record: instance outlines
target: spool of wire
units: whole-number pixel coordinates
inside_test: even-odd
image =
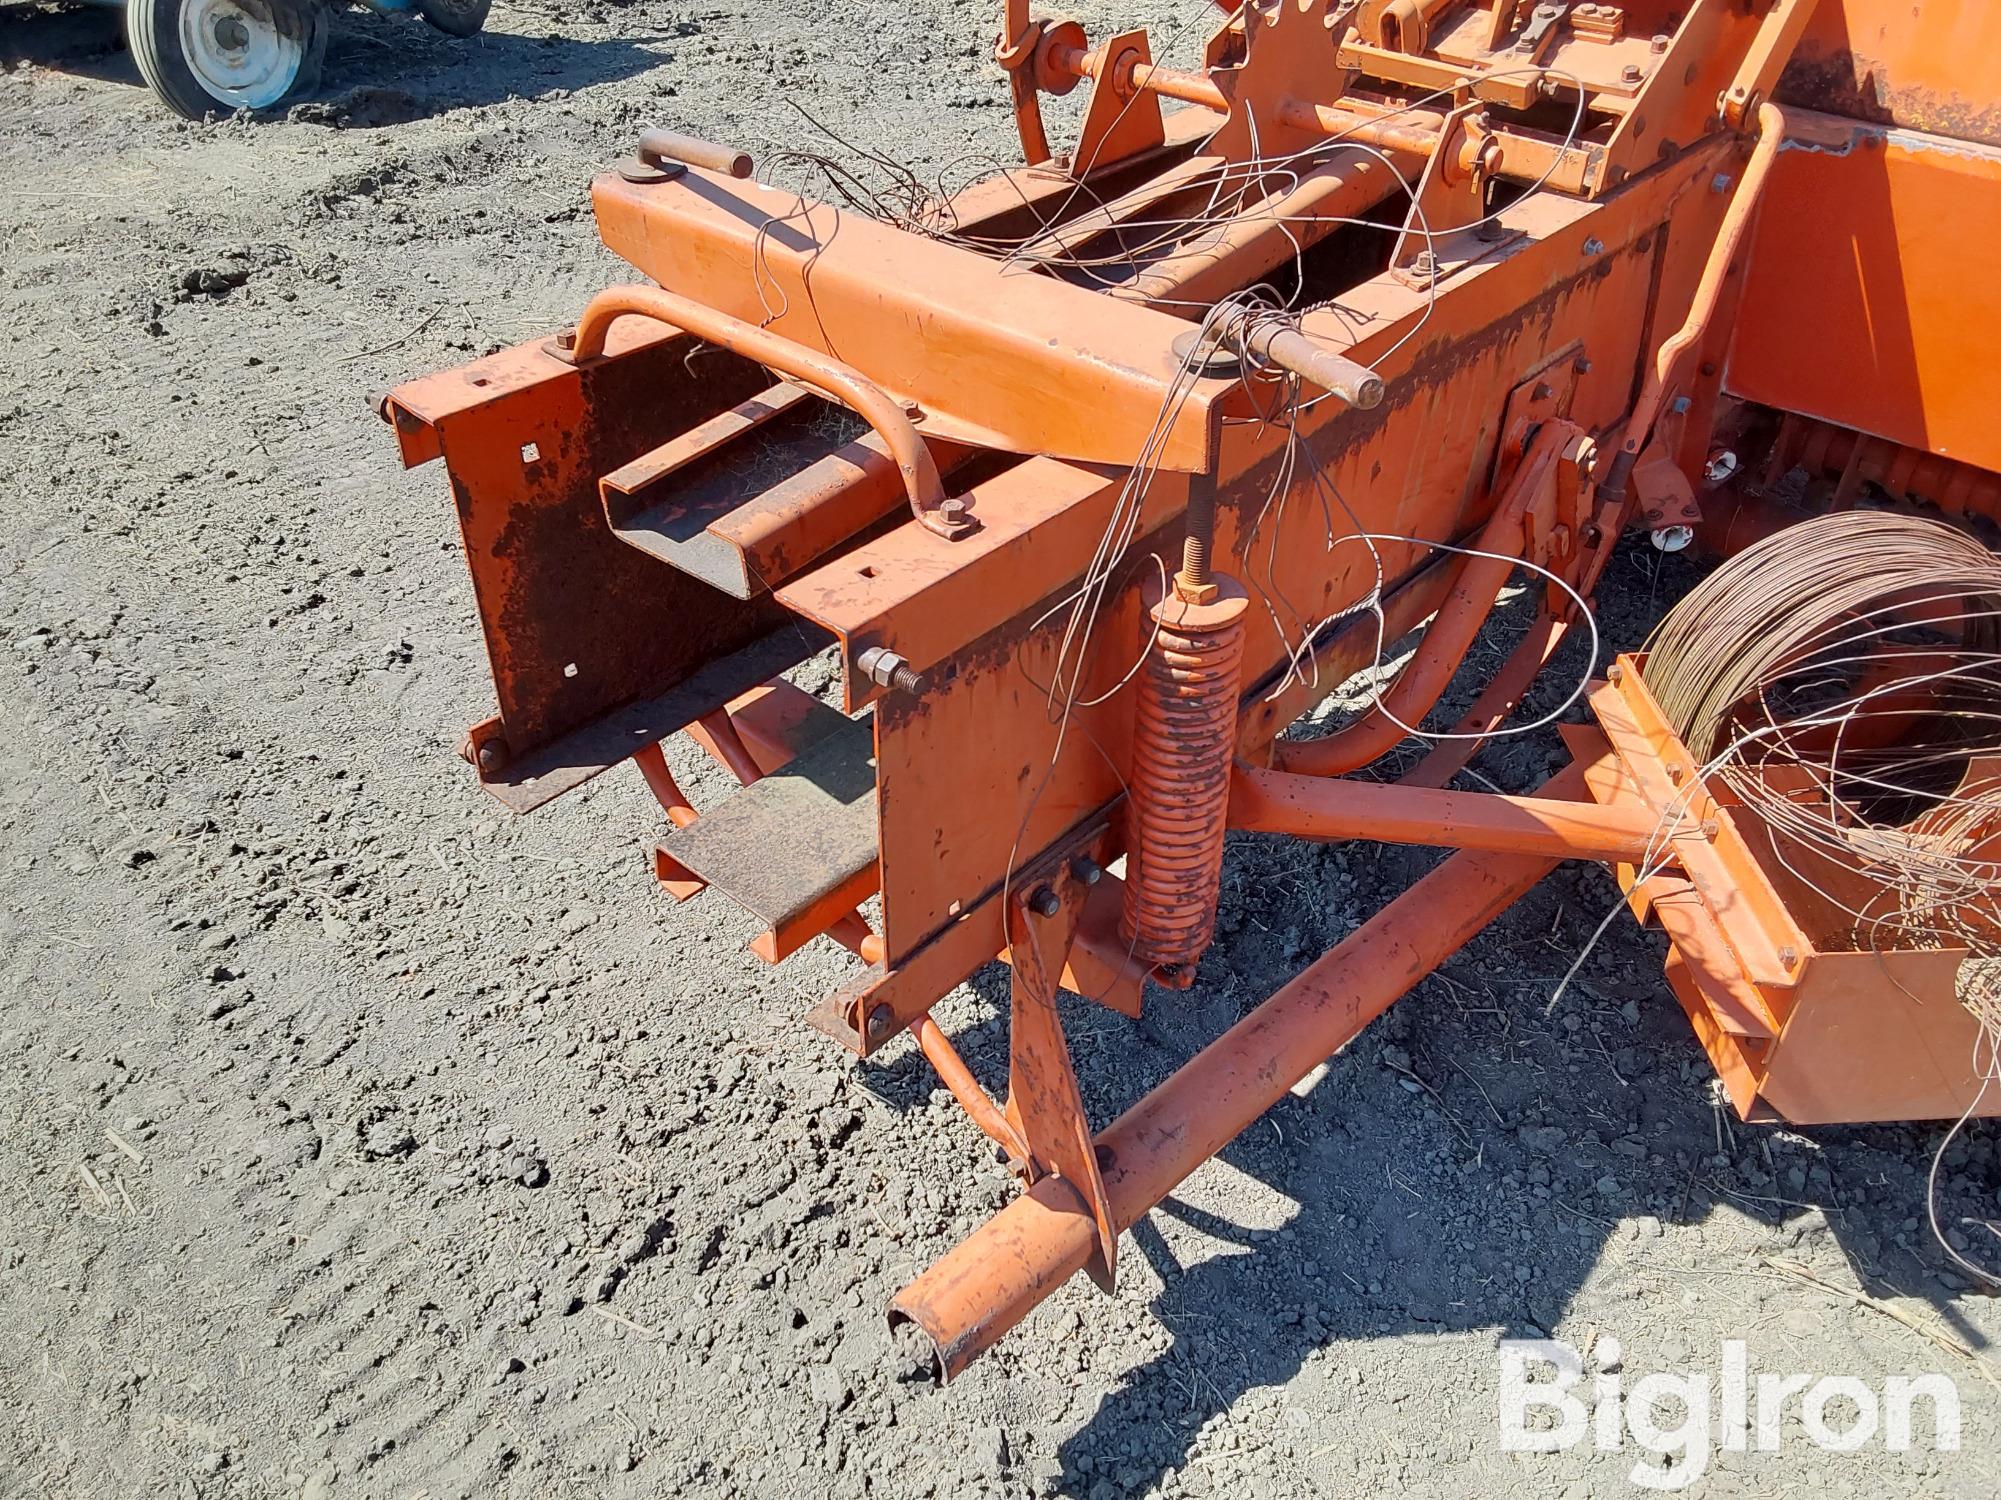
[[[1965,946],[1986,957],[2001,952],[2001,561],[1976,540],[1940,522],[1893,513],[1844,511],[1784,529],[1726,562],[1671,610],[1652,637],[1643,676],[1647,686],[1697,761],[1770,827],[1791,871],[1853,919],[1859,946]],[[1817,875],[1821,859],[1865,878],[1858,887]]]

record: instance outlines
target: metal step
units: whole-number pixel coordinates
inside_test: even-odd
[[[741,790],[687,827],[671,832],[656,850],[656,861],[718,888],[762,923],[766,931],[751,944],[760,957],[775,963],[808,942],[879,889],[877,808],[872,719],[851,720],[820,704],[813,729],[821,730],[820,713],[828,716],[823,731],[792,760]]]

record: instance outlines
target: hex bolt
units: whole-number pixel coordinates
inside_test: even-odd
[[[894,1014],[888,1005],[877,1005],[870,1012],[867,1018],[867,1037],[873,1042],[881,1042],[890,1034],[894,1021]]]
[[[905,692],[920,693],[925,685],[923,677],[912,669],[901,655],[885,647],[873,647],[861,653],[856,659],[856,667],[878,687],[892,687]]]
[[[1104,871],[1095,861],[1086,856],[1078,856],[1071,861],[1070,866],[1071,873],[1085,887],[1094,887],[1102,879]]]
[[[1608,666],[1605,676],[1608,682],[1615,685],[1621,682],[1625,676],[1623,664],[1615,662]]]
[[[505,765],[507,758],[506,748],[499,740],[488,740],[477,747],[476,760],[478,767],[482,772],[490,774],[496,773]]]
[[[1040,917],[1049,918],[1056,916],[1061,909],[1061,901],[1053,889],[1045,885],[1037,888],[1028,899],[1028,908]]]
[[[1718,173],[1712,178],[1710,186],[1714,193],[1720,194],[1728,192],[1734,180],[1732,175],[1727,173]]]
[[[940,519],[950,524],[960,524],[969,518],[969,507],[967,501],[962,498],[946,498],[939,504],[938,511]]]
[[[557,348],[566,352],[575,350],[578,337],[576,329],[572,327],[559,330],[554,337],[554,343]]]
[[[1777,957],[1783,968],[1792,969],[1800,960],[1797,951],[1790,945],[1780,946],[1777,952]]]
[[[1586,356],[1580,355],[1573,362],[1574,373],[1583,374],[1589,373],[1592,368],[1592,361]]]
[[[1641,82],[1645,71],[1637,64],[1627,64],[1622,70],[1622,80],[1628,84]]]
[[[1650,40],[1650,50],[1656,54],[1666,53],[1671,44],[1671,37],[1664,33],[1654,35]]]
[[[1692,401],[1688,396],[1682,395],[1674,398],[1670,404],[1670,409],[1674,415],[1685,415],[1692,407]]]
[[[1594,257],[1603,253],[1605,249],[1604,243],[1596,237],[1586,238],[1582,246],[1582,252],[1585,256]]]

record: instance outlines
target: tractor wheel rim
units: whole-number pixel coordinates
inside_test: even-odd
[[[304,60],[307,24],[304,15],[281,0],[183,0],[180,16],[180,39],[188,67],[204,90],[219,101],[241,108],[262,109],[282,99],[299,75]]]

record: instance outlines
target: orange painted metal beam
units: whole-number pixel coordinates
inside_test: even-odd
[[[1230,791],[1229,826],[1235,830],[1278,833],[1314,840],[1358,840],[1637,863],[1659,860],[1667,845],[1661,816],[1642,805],[1608,806],[1546,798],[1445,790],[1407,785],[1299,775],[1237,765]]]

